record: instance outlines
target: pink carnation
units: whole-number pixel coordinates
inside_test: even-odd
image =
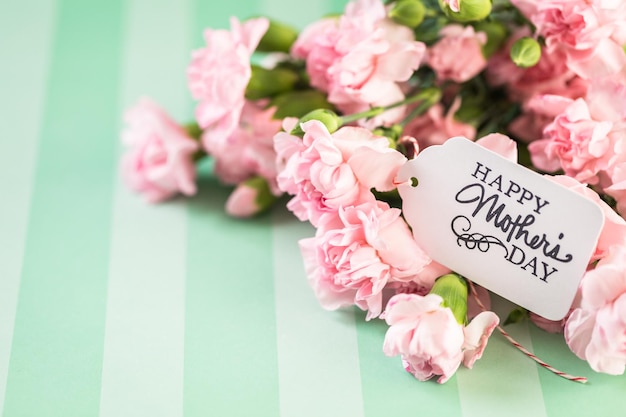
[[[274,108],[265,109],[263,102],[253,102],[245,101],[238,123],[232,131],[227,136],[215,135],[216,132],[209,129],[202,136],[204,146],[209,154],[214,158],[216,175],[226,184],[237,184],[255,175],[259,175],[268,181],[275,194],[280,194],[276,184],[277,171],[276,166],[276,153],[274,149],[273,137],[281,128],[281,121],[272,119]]]
[[[551,52],[558,49],[562,50],[566,56],[566,62],[569,68],[582,77],[589,79],[616,74],[623,70],[626,65],[626,56],[623,51],[622,47],[626,41],[626,32],[624,28],[626,21],[626,6],[624,2],[600,0],[512,0],[512,3],[522,11],[536,27],[537,33],[545,39],[547,49]]]
[[[456,99],[445,116],[442,104],[438,103],[429,108],[427,112],[421,116],[411,120],[405,127],[403,134],[413,137],[417,140],[420,150],[432,145],[441,145],[451,137],[460,136],[473,140],[476,134],[476,129],[471,125],[454,120],[454,115],[461,105],[460,99]]]
[[[526,101],[523,106],[523,113],[510,123],[507,130],[513,135],[528,143],[543,138],[543,132],[545,128],[553,122],[556,116],[563,112],[573,101],[572,99],[558,95],[547,95],[536,95]]]
[[[438,383],[445,383],[456,371],[461,363],[470,368],[482,355],[489,337],[500,321],[493,312],[482,312],[466,327],[459,324],[450,309],[442,306],[443,299],[438,295],[430,294],[424,296],[413,294],[398,294],[391,298],[385,311],[385,320],[390,326],[385,337],[383,349],[384,353],[389,356],[401,355],[405,369],[423,382],[439,374]]]
[[[278,165],[282,168],[277,177],[279,188],[295,197],[288,203],[288,208],[301,220],[308,220],[316,227],[321,216],[326,213],[336,213],[339,208],[374,201],[374,196],[369,189],[374,188],[380,191],[388,191],[394,188],[393,180],[399,168],[407,160],[402,154],[390,148],[388,138],[375,136],[369,130],[358,127],[343,127],[331,135],[323,124],[315,119],[300,125],[305,133],[302,140],[285,132],[278,133],[275,137],[275,145],[278,155]]]
[[[544,130],[543,139],[532,143],[529,147],[533,163],[538,168],[548,172],[563,169],[567,175],[574,177],[579,181],[594,185],[599,190],[608,189],[615,182],[612,178],[616,167],[626,161],[626,111],[626,87],[617,79],[605,79],[592,82],[585,99],[568,100],[561,98],[559,103],[550,100],[555,113],[560,110],[552,122]],[[543,100],[550,99],[545,95]]]
[[[488,63],[482,53],[482,46],[486,43],[487,38],[484,32],[475,32],[472,26],[464,26],[452,24],[443,28],[440,32],[441,38],[435,45],[428,49],[427,62],[430,67],[435,71],[439,80],[450,80],[461,83],[466,81],[472,78],[482,71]]]
[[[229,135],[236,129],[244,103],[244,93],[251,76],[250,58],[256,47],[269,26],[269,21],[264,18],[251,19],[242,24],[235,18],[231,18],[231,31],[206,29],[204,35],[206,46],[193,52],[192,59],[187,71],[189,87],[193,98],[201,101],[196,109],[196,118],[199,124],[203,128],[211,130],[213,135],[225,137]]]
[[[544,139],[530,143],[529,148],[533,163],[538,168],[547,172],[552,172],[563,169],[567,175],[571,176],[582,182],[597,184],[600,180],[599,173],[609,168],[609,164],[614,155],[613,148],[614,143],[609,136],[613,126],[612,122],[595,119],[591,114],[587,102],[583,99],[578,99],[573,102],[544,129]]]
[[[336,50],[333,40],[337,36],[338,26],[339,23],[337,18],[324,18],[308,26],[302,31],[293,45],[290,53],[296,58],[306,60],[306,68],[312,85],[317,88],[323,91],[328,91],[331,80],[327,70],[332,66],[335,60],[339,60],[341,57],[340,53]]]
[[[358,0],[347,5],[345,13],[338,19],[326,19],[307,27],[293,46],[292,55],[306,60],[306,67],[313,86],[328,93],[328,100],[345,113],[353,113],[366,110],[373,106],[384,106],[401,100],[405,97],[399,84],[408,80],[421,61],[426,48],[423,43],[415,41],[412,31],[406,27],[395,23],[386,17],[385,7],[380,0]],[[370,124],[391,124],[399,121],[404,116],[404,109],[400,107],[377,116]]]
[[[418,281],[417,275],[431,261],[413,239],[410,230],[400,215],[400,210],[391,208],[385,203],[377,201],[370,201],[357,206],[339,208],[338,216],[323,216],[314,238],[304,239],[299,242],[309,282],[322,306],[331,310],[352,305],[356,305],[363,310],[367,310],[367,320],[378,316],[382,312],[383,289],[387,284],[395,281],[406,282],[413,280]]]
[[[180,192],[186,195],[192,195],[196,193],[195,178],[195,166],[193,160],[193,155],[199,148],[198,143],[188,136],[184,129],[171,119],[163,110],[150,100],[144,98],[135,106],[127,111],[125,115],[125,120],[128,126],[122,135],[122,141],[129,149],[122,159],[122,175],[131,188],[143,194],[148,201],[153,203],[164,200]]]
[[[243,182],[234,189],[229,196],[225,204],[225,210],[228,215],[238,218],[247,218],[255,215],[260,212],[260,208],[257,199],[258,199],[259,191],[255,188]]]
[[[580,358],[588,361],[591,367],[596,371],[616,375],[620,375],[624,373],[626,366],[626,248],[622,246],[612,247],[610,254],[601,260],[594,269],[586,274],[582,284],[582,302],[581,307],[575,310],[569,318],[565,328],[565,337],[569,347]]]
[[[528,68],[522,68],[515,65],[510,57],[510,51],[515,41],[531,34],[526,28],[512,35],[505,47],[489,59],[487,71],[488,82],[493,85],[503,85],[507,88],[510,98],[515,101],[527,102],[538,95],[550,94],[574,99],[585,96],[587,88],[587,81],[579,77],[567,67],[564,52],[560,50],[551,51],[542,46],[541,57],[537,64]]]

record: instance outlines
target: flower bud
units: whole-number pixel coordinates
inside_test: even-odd
[[[516,41],[511,48],[510,55],[512,61],[519,67],[526,68],[531,67],[537,64],[541,57],[541,47],[536,40],[528,37],[524,37]]]
[[[202,135],[203,131],[200,127],[197,122],[194,121],[183,125],[183,128],[188,135],[190,137],[196,140],[199,140]]]
[[[402,133],[403,129],[402,125],[398,124],[393,125],[388,127],[382,126],[376,128],[371,132],[376,136],[382,136],[388,138],[391,148],[395,148],[397,141]]]
[[[413,136],[405,135],[398,140],[396,146],[396,150],[403,154],[406,158],[410,160],[417,156],[420,151],[419,144],[417,140]]]
[[[225,204],[225,211],[231,216],[241,218],[245,218],[253,216],[267,210],[276,201],[277,197],[272,194],[268,183],[263,177],[253,177],[241,183],[232,191]]]
[[[201,141],[201,138],[204,131],[198,124],[196,121],[185,124],[182,127],[189,137],[199,142]],[[191,156],[194,163],[196,163],[208,155],[206,151],[203,146],[199,146],[195,153]]]
[[[410,28],[414,28],[420,25],[424,19],[425,13],[425,9],[420,0],[397,0],[388,15],[396,23],[406,26]]]
[[[396,124],[389,126],[380,126],[373,130],[372,133],[377,136],[384,136],[390,139],[394,144],[398,139],[402,133],[402,125],[396,123]]]
[[[288,53],[292,45],[295,41],[297,39],[298,33],[295,29],[287,25],[273,21],[270,21],[269,27],[262,38],[256,50],[260,52],[281,52]]]
[[[342,124],[341,118],[337,114],[330,110],[326,109],[317,109],[300,118],[297,125],[290,133],[294,135],[302,137],[304,135],[304,131],[301,128],[301,124],[311,120],[317,120],[326,126],[327,130],[331,133],[335,132]]]
[[[251,78],[246,88],[245,97],[250,100],[256,100],[271,97],[292,90],[297,82],[299,77],[295,72],[285,68],[280,68],[268,69],[255,65],[251,65],[252,73]]]
[[[431,294],[436,294],[442,297],[443,301],[443,306],[451,309],[457,322],[462,325],[467,324],[467,309],[468,287],[466,281],[459,275],[452,273],[438,278],[430,291]]]
[[[483,20],[491,13],[492,7],[492,0],[458,0],[458,11],[453,10],[450,5],[451,1],[439,0],[439,3],[442,10],[447,17],[458,22],[467,22]]]
[[[331,109],[334,107],[328,102],[326,94],[318,90],[306,90],[302,91],[291,91],[278,95],[271,100],[270,105],[276,108],[273,118],[278,119],[283,119],[286,117],[295,117],[299,118],[316,109],[324,108],[325,109]]]

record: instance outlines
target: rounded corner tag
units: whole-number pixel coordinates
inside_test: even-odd
[[[567,314],[596,245],[605,217],[596,203],[569,189],[464,138],[453,138],[443,144],[427,148],[414,159],[407,162],[398,172],[398,179],[404,183],[397,188],[403,201],[403,213],[412,230],[415,239],[431,258],[482,286],[539,315],[551,320],[559,320]]]

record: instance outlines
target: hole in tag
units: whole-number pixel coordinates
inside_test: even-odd
[[[419,183],[419,180],[415,177],[411,177],[410,179],[411,187],[417,187]]]

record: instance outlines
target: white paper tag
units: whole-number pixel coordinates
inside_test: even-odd
[[[399,192],[403,200],[403,212],[417,242],[433,259],[480,285],[539,315],[551,320],[559,320],[567,314],[594,249],[604,220],[601,210],[595,203],[538,174],[464,138],[453,138],[440,145],[427,148],[400,169],[397,180],[408,183],[399,186]],[[408,184],[412,178],[418,179],[416,187]]]

